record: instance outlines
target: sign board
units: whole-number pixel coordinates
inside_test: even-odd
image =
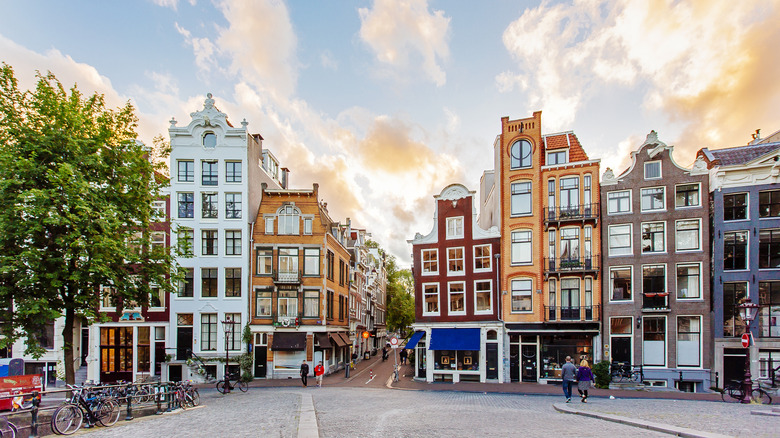
[[[398,338],[394,337],[391,337],[390,340],[391,348],[396,349],[398,348],[398,342],[399,344]]]
[[[748,333],[744,333],[741,338],[741,343],[743,348],[748,348],[750,345],[750,337]]]
[[[35,390],[42,391],[43,389],[42,381],[43,375],[39,374],[29,375],[7,377],[0,378],[0,397],[8,397],[16,394],[29,393]],[[12,407],[12,398],[3,398],[0,402],[0,410],[10,410]]]

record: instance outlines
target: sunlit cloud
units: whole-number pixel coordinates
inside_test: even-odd
[[[590,97],[606,86],[644,91],[644,99],[636,104],[644,110],[663,114],[670,124],[681,126],[683,134],[665,141],[676,144],[675,154],[678,162],[689,164],[696,149],[706,146],[722,146],[745,144],[754,126],[775,130],[780,102],[780,65],[775,54],[780,35],[780,4],[777,0],[740,2],[739,7],[727,2],[662,0],[651,2],[580,0],[567,5],[543,3],[535,8],[527,10],[505,30],[503,38],[505,46],[517,62],[518,72],[504,72],[495,77],[498,91],[513,92],[516,84],[527,83],[529,110],[541,108],[545,111],[545,126],[551,130],[568,129]],[[663,127],[646,127],[660,131]],[[603,145],[605,151],[614,146]]]
[[[440,64],[449,58],[449,28],[450,18],[444,16],[444,10],[429,11],[427,0],[375,0],[373,8],[362,8],[358,10],[361,20],[360,37],[371,49],[380,63],[391,68],[400,75],[408,74],[419,63],[425,75],[438,86],[443,86],[446,82],[446,74]]]
[[[151,0],[155,5],[162,7],[166,7],[176,11],[178,7],[179,0]],[[197,0],[188,0],[188,3],[193,6],[197,4]]]

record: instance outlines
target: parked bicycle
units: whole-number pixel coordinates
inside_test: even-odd
[[[628,380],[635,382],[639,382],[643,381],[643,370],[639,367],[635,367],[632,370],[631,366],[626,363],[613,362],[611,366],[611,380],[613,381],[620,382]]]
[[[239,374],[232,374],[226,379],[221,380],[217,382],[216,387],[217,391],[223,394],[227,392],[232,390],[237,387],[243,392],[248,392],[248,384],[240,379]],[[227,380],[228,389],[225,388],[226,384],[226,380]],[[231,383],[230,380],[235,380],[235,383]]]
[[[73,385],[67,385],[72,391],[72,397],[55,410],[51,420],[52,429],[56,434],[71,435],[81,428],[85,418],[88,427],[96,425],[111,426],[117,422],[120,414],[118,402],[112,397],[98,393],[90,393],[87,388]]]
[[[199,405],[200,401],[198,389],[193,386],[191,381],[187,381],[174,383],[172,390],[174,398],[183,409]]]
[[[723,402],[742,402],[748,395],[745,390],[742,380],[734,380],[725,386],[723,392],[721,393]],[[751,403],[762,404],[771,404],[772,400],[771,396],[759,386],[754,386],[749,396]]]
[[[0,438],[14,438],[18,435],[18,430],[16,426],[5,418],[4,416],[0,416]]]

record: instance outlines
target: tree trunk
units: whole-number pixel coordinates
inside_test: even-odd
[[[73,336],[75,321],[75,311],[71,308],[67,308],[65,312],[65,322],[63,330],[64,345],[63,346],[63,358],[65,369],[65,380],[67,384],[75,384],[75,378],[74,361]]]

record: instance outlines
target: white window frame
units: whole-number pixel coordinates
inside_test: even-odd
[[[517,278],[510,279],[510,309],[511,313],[523,313],[527,314],[529,313],[533,313],[533,297],[534,293],[533,284],[533,279],[525,277],[521,277]],[[514,286],[516,282],[528,282],[530,285],[527,296],[530,298],[530,310],[514,310],[512,303],[514,299],[515,295],[519,297],[525,297],[527,294],[516,294],[516,290]],[[517,291],[521,291],[521,289],[517,289]]]
[[[473,272],[488,272],[492,270],[492,244],[485,244],[481,245],[473,245]],[[488,248],[488,256],[480,256],[479,259],[482,260],[487,259],[487,267],[477,268],[477,262],[478,258],[477,253],[477,248]]]
[[[438,275],[439,271],[439,266],[438,249],[434,248],[432,249],[422,249],[420,253],[421,263],[421,275],[426,276],[434,275]],[[433,253],[435,261],[434,261],[436,268],[435,270],[426,270],[426,265],[425,254],[428,253]]]
[[[669,332],[668,319],[666,315],[658,315],[655,314],[651,315],[645,315],[642,320],[641,335],[640,339],[642,343],[642,363],[644,368],[655,369],[666,368],[668,364],[668,350],[669,346],[668,342]],[[646,342],[644,339],[644,323],[646,318],[662,318],[664,321],[664,350],[663,354],[664,364],[657,364],[649,365],[645,364],[645,353],[646,349],[644,343]],[[676,333],[676,326],[675,331]]]
[[[615,224],[609,225],[607,237],[608,241],[608,251],[610,257],[615,256],[628,256],[633,255],[633,224],[629,223],[625,224]],[[622,227],[628,226],[629,245],[627,251],[623,252],[617,252],[612,248],[611,242],[612,232],[613,228]],[[620,248],[625,248],[623,247],[617,247]]]
[[[675,201],[674,204],[676,209],[681,209],[700,208],[702,205],[702,200],[701,183],[690,182],[688,183],[675,184],[675,189],[674,197]],[[677,193],[678,187],[687,185],[696,185],[698,188],[698,204],[694,205],[686,206],[677,206]]]
[[[689,369],[703,369],[703,319],[702,315],[689,315],[685,314],[683,315],[676,315],[675,330],[676,356],[675,361],[678,367]],[[681,349],[679,342],[679,322],[681,318],[698,318],[699,324],[699,329],[698,333],[699,337],[698,344],[699,344],[698,357],[698,365],[681,365],[679,357]],[[686,347],[684,350],[688,350]]]
[[[510,261],[512,266],[521,265],[529,265],[533,263],[533,234],[532,230],[522,229],[517,230],[513,230],[510,235],[511,239],[510,246]],[[524,247],[528,246],[528,260],[514,260],[514,248],[516,244],[520,247],[520,253]],[[515,241],[515,235],[517,235],[519,239],[521,234],[529,236],[528,240],[520,240]]]
[[[424,283],[421,285],[422,297],[423,295],[422,312],[422,316],[439,316],[441,312],[440,293],[440,287],[439,283]],[[427,286],[435,287],[436,291],[435,295],[436,297],[436,311],[430,312],[427,310],[428,308],[427,304],[428,302],[427,298],[435,294],[427,293]]]
[[[491,280],[474,280],[474,314],[478,315],[483,314],[493,314],[493,291],[492,287],[493,281]],[[489,298],[488,301],[489,305],[487,310],[479,310],[477,304],[478,302],[477,297],[478,293],[487,293]],[[479,284],[486,284],[489,286],[487,290],[479,291],[477,285]]]
[[[722,201],[721,212],[723,216],[723,221],[730,223],[742,221],[749,221],[751,217],[750,212],[750,196],[749,192],[736,192],[732,193],[724,193],[722,197]],[[745,195],[745,210],[746,214],[744,219],[737,219],[725,220],[725,196],[734,196],[736,195]]]
[[[703,301],[703,264],[700,262],[683,262],[675,264],[675,291],[674,289],[675,300],[680,301]],[[698,294],[699,296],[695,298],[687,298],[679,296],[679,277],[676,271],[681,267],[693,267],[697,266],[699,270],[698,289],[699,293]]]
[[[447,250],[447,275],[465,275],[466,268],[465,259],[465,247],[448,247]],[[460,264],[462,269],[458,271],[451,270],[451,262],[460,260]],[[457,252],[459,250],[462,257],[458,258],[453,257],[453,252]]]
[[[667,210],[667,195],[665,186],[654,186],[652,187],[644,187],[640,188],[640,212],[662,212]],[[659,208],[649,208],[645,209],[643,205],[644,193],[647,190],[652,190],[661,189],[663,197],[662,200],[662,206]]]
[[[464,216],[458,216],[456,217],[450,217],[446,218],[446,239],[459,239],[464,237]]]
[[[461,315],[466,315],[466,283],[463,281],[456,281],[452,282],[448,282],[447,286],[448,294],[448,315],[456,316]],[[458,294],[462,294],[463,310],[461,311],[452,311],[452,296]],[[462,287],[462,291],[453,293],[452,288],[453,285],[459,285]]]
[[[313,217],[308,217],[304,216],[303,219],[303,234],[306,235],[312,235],[313,231]]]
[[[275,216],[265,216],[264,219],[264,234],[269,235],[273,235],[274,233],[274,228]]]
[[[696,252],[702,250],[702,220],[699,218],[691,218],[689,219],[681,219],[675,221],[675,252]],[[681,222],[685,222],[688,221],[694,221],[698,223],[698,238],[697,247],[692,249],[680,249],[679,247],[678,224]]]
[[[623,265],[619,266],[610,266],[608,274],[609,292],[609,303],[629,303],[634,301],[636,295],[636,291],[635,282],[633,276],[633,265]],[[613,299],[614,293],[614,285],[612,275],[612,271],[617,270],[624,270],[628,268],[629,272],[631,285],[631,298],[629,299],[617,300]]]
[[[607,193],[607,205],[608,215],[613,215],[628,214],[632,213],[632,190],[629,189],[625,190],[620,190],[612,191]],[[615,194],[621,194],[624,193],[628,193],[628,210],[620,210],[612,211],[610,207],[611,207],[610,200],[611,202],[610,195]],[[618,206],[619,208],[619,201]]]
[[[644,163],[644,179],[647,180],[651,180],[662,179],[663,177],[662,166],[662,162],[659,160],[655,160],[653,161],[649,161]],[[659,175],[656,177],[648,177],[647,174],[648,165],[654,165],[657,164],[658,166],[658,171]]]
[[[640,225],[640,250],[641,254],[663,254],[667,252],[667,244],[666,221],[651,221],[649,222],[642,222]],[[659,224],[659,223],[663,225],[663,248],[659,251],[645,251],[643,246],[643,242],[644,226],[647,225]]]

